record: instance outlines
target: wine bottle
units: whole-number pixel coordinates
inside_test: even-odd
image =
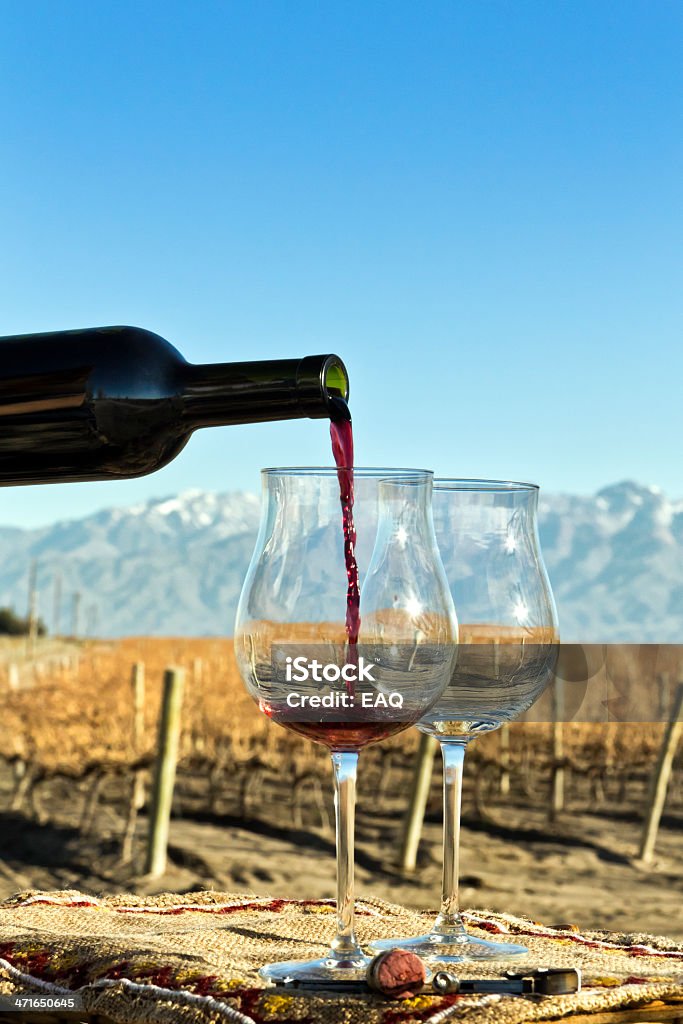
[[[289,419],[302,417],[339,419],[348,418],[348,376],[342,360],[331,354],[292,359],[194,365],[187,362],[171,344],[159,336],[143,329],[124,326],[35,334],[0,338],[0,485],[119,479],[145,475],[166,465],[181,451],[193,431],[202,427]]]

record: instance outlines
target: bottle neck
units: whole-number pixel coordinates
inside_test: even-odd
[[[183,418],[192,429],[211,426],[303,418],[348,418],[348,377],[342,361],[335,355],[321,355],[296,359],[196,365],[188,364],[183,369],[184,384],[182,398]]]

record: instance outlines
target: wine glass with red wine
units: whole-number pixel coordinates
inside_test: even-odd
[[[275,723],[327,747],[331,752],[335,790],[337,853],[337,931],[327,954],[317,960],[271,964],[261,969],[261,976],[276,982],[288,979],[323,980],[362,977],[369,960],[357,943],[354,928],[353,851],[356,772],[359,750],[411,727],[436,702],[450,679],[456,649],[457,627],[453,603],[436,544],[431,513],[432,473],[421,470],[340,468],[267,469],[262,472],[263,498],[260,531],[239,604],[235,634],[235,650],[241,676],[260,710]]]
[[[374,951],[397,945],[430,960],[451,964],[473,959],[505,959],[528,952],[522,945],[481,939],[468,933],[458,907],[458,875],[461,786],[464,755],[470,741],[522,714],[539,698],[553,676],[558,652],[559,636],[555,606],[540,547],[537,528],[538,488],[532,484],[490,480],[436,480],[433,489],[433,513],[437,540],[460,623],[457,657],[449,685],[417,725],[419,730],[438,739],[443,759],[443,876],[441,909],[429,933],[408,939],[379,940],[370,944]]]

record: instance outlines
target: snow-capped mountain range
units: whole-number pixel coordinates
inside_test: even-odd
[[[52,632],[55,624],[55,578],[61,577],[61,633],[73,630],[73,595],[78,591],[78,630],[103,636],[136,635],[230,635],[238,598],[254,544],[259,518],[259,498],[247,493],[220,494],[190,491],[177,496],[125,508],[114,508],[40,529],[0,528],[0,603],[25,614],[30,562],[37,559],[39,613]],[[594,496],[544,495],[539,510],[541,541],[558,606],[563,639],[586,642],[683,642],[683,501],[673,502],[655,488],[626,481],[604,488]]]

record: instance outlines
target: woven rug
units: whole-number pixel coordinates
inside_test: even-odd
[[[523,998],[508,996],[418,996],[402,1002],[385,1000],[378,996],[300,995],[264,987],[256,971],[266,961],[322,956],[335,930],[333,901],[295,901],[217,892],[141,897],[122,895],[98,899],[75,891],[24,892],[0,904],[0,994],[79,992],[85,1012],[78,1019],[99,1014],[121,1024],[169,1024],[173,1022],[237,1022],[241,1024],[435,1024],[464,1020],[471,1024],[519,1024],[646,1005],[680,1005],[683,1014],[683,945],[662,937],[595,932],[581,933],[571,927],[552,928],[519,918],[482,911],[465,915],[473,934],[521,939],[531,953],[504,964],[460,965],[461,977],[496,977],[508,968],[581,967],[584,977],[584,991],[572,996]],[[378,937],[399,937],[424,932],[432,917],[377,900],[357,901],[357,930],[362,943]]]

